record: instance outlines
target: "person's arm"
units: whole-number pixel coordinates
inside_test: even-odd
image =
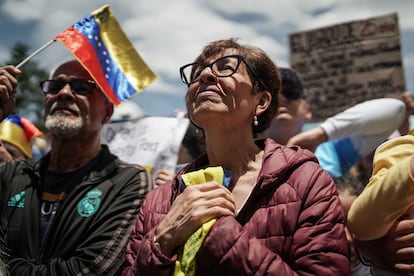
[[[314,151],[322,167],[328,171],[333,176],[338,177],[347,173],[352,165],[363,157],[369,154],[389,137],[392,132],[398,129],[405,117],[405,105],[402,101],[391,98],[383,98],[379,99],[369,100],[354,106],[328,119],[317,127],[299,134],[291,138],[288,144],[296,144]]]
[[[290,138],[289,141],[285,144],[288,146],[292,146],[297,145],[307,149],[313,151],[321,144],[325,142],[329,139],[325,131],[322,127],[319,126],[314,128],[304,131]]]
[[[72,233],[80,237],[76,239],[77,245],[70,256],[63,256],[60,258],[53,258],[44,263],[39,263],[34,260],[30,260],[21,258],[13,258],[9,263],[10,271],[11,275],[116,275],[119,271],[124,260],[126,247],[141,204],[150,188],[152,187],[150,175],[145,170],[139,169],[131,168],[125,170],[133,170],[117,177],[112,178],[111,182],[115,183],[112,188],[110,194],[106,195],[107,199],[102,201],[100,205],[100,212],[96,213],[97,216],[87,228],[87,232],[81,233]],[[65,233],[69,236],[65,239],[70,239],[71,233]],[[73,211],[75,216],[77,211]]]
[[[173,181],[176,175],[175,173],[169,170],[165,169],[161,169],[160,172],[159,170],[155,179],[155,187],[157,187],[165,184],[168,182]]]
[[[413,159],[414,153],[414,136],[408,135],[393,139],[385,143],[378,148],[374,156],[374,165],[372,177],[364,190],[351,206],[348,216],[348,226],[350,230],[358,240],[370,240],[377,239],[385,235],[398,218],[414,203],[414,163]]]
[[[15,95],[17,92],[17,81],[16,76],[22,72],[13,66],[8,65],[6,66],[0,67],[0,121],[7,117],[11,113],[14,108],[15,104]]]
[[[347,137],[351,137],[352,144],[360,157],[364,156],[370,153],[374,150],[382,143],[396,130],[400,127],[405,115],[405,105],[401,100],[390,98],[380,98],[366,101],[358,104],[328,119],[319,126],[325,131],[329,141],[342,139]]]
[[[296,145],[314,151],[318,146],[324,142],[350,138],[356,153],[360,156],[365,156],[386,140],[389,135],[401,125],[405,115],[405,105],[402,101],[391,98],[384,98],[380,99],[369,100],[358,104],[347,109],[327,119],[317,127],[303,132],[296,135],[289,140],[287,146]]]

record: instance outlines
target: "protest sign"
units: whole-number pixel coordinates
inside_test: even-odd
[[[397,13],[339,24],[317,29],[290,34],[289,38],[290,48],[290,62],[292,67],[299,72],[303,79],[305,87],[308,91],[308,100],[312,109],[314,121],[321,121],[347,108],[365,100],[377,98],[388,97],[400,98],[401,93],[405,91],[405,84],[403,66],[401,55],[400,37]]]
[[[155,176],[160,169],[168,169],[174,172],[178,156],[179,148],[189,124],[188,118],[152,117],[146,117],[138,120],[119,122],[112,122],[104,126],[102,137],[102,142],[108,145],[111,151],[122,160],[130,163],[139,164],[143,166]]]

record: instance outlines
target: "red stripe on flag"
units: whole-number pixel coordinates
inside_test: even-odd
[[[66,30],[57,36],[56,39],[60,40],[77,58],[84,66],[100,87],[105,94],[110,98],[112,102],[118,105],[120,102],[107,80],[102,69],[94,48],[89,41],[83,34],[78,32],[75,28],[71,27]]]

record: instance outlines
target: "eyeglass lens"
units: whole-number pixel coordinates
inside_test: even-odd
[[[226,77],[230,76],[236,72],[240,64],[241,58],[238,56],[227,56],[219,58],[210,64],[193,63],[182,67],[182,72],[184,75],[184,82],[191,83],[196,82],[199,78],[202,71],[207,67],[211,68],[213,74],[219,77]]]
[[[73,92],[83,95],[90,94],[96,86],[94,82],[86,80],[81,79],[77,79],[69,81],[59,80],[61,79],[58,79],[54,80],[48,80],[41,82],[41,88],[44,93],[56,94],[68,83],[70,87]]]

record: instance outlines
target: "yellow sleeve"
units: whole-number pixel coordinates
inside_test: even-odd
[[[408,135],[390,140],[378,147],[375,153],[373,162],[373,172],[369,182],[363,192],[359,195],[350,208],[348,215],[348,227],[358,240],[370,240],[379,238],[385,235],[393,224],[414,202],[414,179],[411,173],[410,166],[411,159],[414,155],[414,136]]]

